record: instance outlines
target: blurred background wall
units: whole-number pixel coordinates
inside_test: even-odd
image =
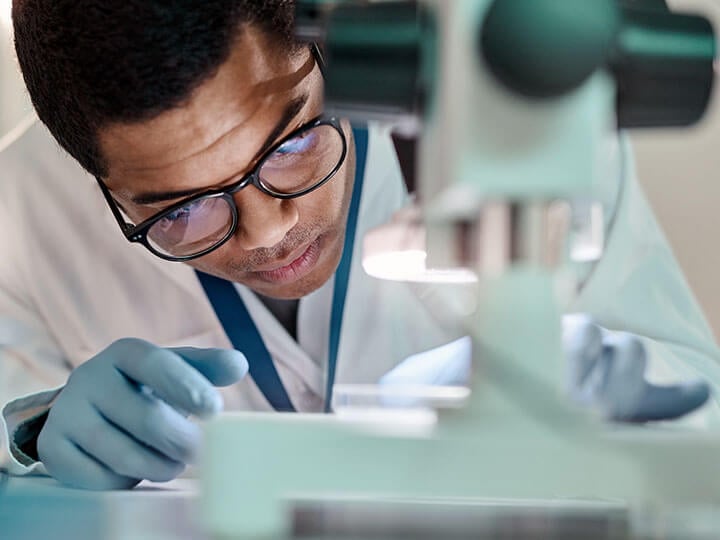
[[[15,60],[14,55],[11,36],[10,9],[11,0],[0,0],[0,134],[3,134],[14,125],[31,110],[25,93]]]
[[[638,132],[633,135],[641,181],[695,293],[703,307],[717,336],[720,337],[720,242],[715,241],[720,234],[720,83],[709,113],[701,124],[693,128],[666,132]],[[10,0],[0,0],[0,134],[4,133],[30,111],[14,59],[10,30]],[[712,18],[716,27],[720,30],[720,0],[670,0],[670,4],[680,10],[699,10]]]

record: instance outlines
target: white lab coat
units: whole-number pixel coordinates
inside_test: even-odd
[[[73,369],[121,337],[138,337],[163,346],[231,347],[191,267],[162,261],[139,246],[129,244],[121,234],[93,179],[57,146],[43,126],[31,120],[8,140],[0,156],[0,399],[2,404],[4,461],[11,471],[20,474],[39,469],[12,445],[10,436],[21,422],[45,411]],[[717,358],[711,334],[632,176],[628,173],[604,260],[594,269],[575,306],[594,315],[600,324],[649,336],[648,347],[666,374],[702,373],[720,381]],[[356,242],[335,380],[339,383],[373,383],[406,356],[450,341],[458,330],[438,324],[427,304],[419,300],[413,285],[375,280],[361,272],[361,241]],[[299,410],[317,410],[323,399],[332,281],[299,302],[297,344],[257,298],[242,286],[238,288],[273,358],[292,401]],[[371,129],[357,235],[383,222],[407,200],[390,137],[377,127]],[[269,410],[269,405],[249,377],[223,391],[227,409]]]

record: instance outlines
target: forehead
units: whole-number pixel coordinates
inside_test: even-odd
[[[251,27],[245,27],[232,49],[230,56],[214,75],[200,85],[183,105],[167,111],[150,120],[127,124],[113,124],[103,129],[99,135],[101,149],[108,164],[107,185],[116,192],[132,192],[140,187],[192,189],[204,183],[211,185],[239,172],[249,164],[281,116],[288,103],[304,95],[310,96],[307,109],[315,110],[321,108],[321,77],[307,49],[295,54],[282,50],[265,35]]]

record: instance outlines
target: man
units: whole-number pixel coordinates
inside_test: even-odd
[[[129,487],[146,478],[161,481],[175,477],[196,452],[199,434],[187,415],[204,416],[225,409],[326,410],[333,381],[351,383],[387,381],[409,364],[421,383],[434,355],[414,355],[457,338],[434,319],[431,300],[420,298],[408,284],[373,281],[360,269],[360,235],[388,219],[407,199],[388,137],[378,129],[353,128],[343,119],[323,119],[322,82],[317,51],[293,41],[291,1],[181,1],[15,0],[13,10],[17,52],[28,89],[40,119],[73,160],[56,148],[42,126],[30,121],[0,155],[3,250],[0,285],[2,395],[9,465],[17,473],[45,470],[66,484],[95,489]],[[655,388],[643,380],[646,356],[677,379],[700,373],[718,379],[714,344],[709,331],[633,180],[623,181],[610,179],[609,215],[614,216],[607,257],[591,274],[575,306],[609,329],[633,331],[649,338],[611,332],[584,321],[567,325],[569,355],[580,370],[572,391],[601,404],[612,418],[638,420],[673,417],[693,409],[707,398],[704,385]],[[631,371],[635,387],[631,402],[615,406]],[[393,371],[398,362],[412,355],[411,362]]]

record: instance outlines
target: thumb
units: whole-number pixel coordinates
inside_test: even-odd
[[[674,419],[689,413],[703,405],[710,398],[710,390],[708,384],[701,380],[669,386],[659,386],[648,384],[638,405],[634,412],[620,419],[625,421],[636,422],[643,422]]]
[[[245,355],[234,349],[178,347],[169,349],[179,355],[190,365],[201,373],[215,386],[229,386],[242,379],[248,372],[249,366]]]

